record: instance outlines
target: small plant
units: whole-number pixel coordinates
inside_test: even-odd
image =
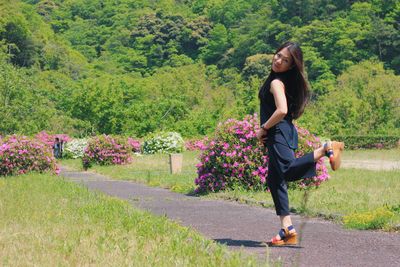
[[[343,217],[343,221],[346,227],[364,230],[373,229],[380,229],[386,226],[390,221],[393,217],[395,215],[393,211],[388,208],[389,207],[384,206],[371,211],[359,213],[354,213]]]
[[[395,213],[400,214],[400,204],[393,206],[389,209]]]
[[[106,135],[95,137],[89,140],[88,144],[84,151],[82,159],[83,168],[87,169],[94,164],[103,165],[112,165],[116,164],[120,165],[130,163],[132,158],[131,159],[130,149],[125,139],[117,137],[113,137]]]
[[[166,132],[164,133],[154,134],[147,137],[143,144],[143,150],[144,154],[167,153],[181,153],[184,149],[184,141],[180,134],[175,132]]]
[[[72,159],[82,158],[84,155],[84,151],[88,144],[88,139],[84,138],[85,139],[74,139],[67,143],[64,148],[64,157],[67,158],[74,158]]]
[[[48,146],[37,140],[31,139],[24,136],[12,135],[1,140],[0,147],[0,175],[4,176],[25,174],[31,171],[45,172],[48,171],[58,173],[59,171],[57,167],[56,162],[51,150]]]

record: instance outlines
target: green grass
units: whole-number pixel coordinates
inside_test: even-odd
[[[128,180],[132,180],[145,183],[149,185],[171,189],[173,191],[181,193],[186,193],[193,192],[195,188],[194,181],[196,174],[196,168],[195,166],[198,162],[199,151],[185,151],[183,157],[182,174],[171,174],[169,167],[169,156],[164,154],[134,156],[132,164],[120,166],[116,165],[112,166],[100,166],[96,165],[89,169],[89,170],[113,177],[115,179]],[[81,170],[81,160],[62,160],[62,164],[72,169]]]
[[[379,229],[387,227],[388,223],[396,216],[394,210],[386,206],[375,209],[375,210],[371,211],[358,213],[354,213],[346,216],[344,216],[344,221],[345,225],[349,228],[354,228],[363,230],[374,229]]]
[[[0,265],[5,266],[25,266],[29,265],[44,266],[61,266],[65,265],[74,266],[176,266],[253,266],[257,264],[255,258],[247,256],[242,253],[228,251],[226,247],[205,239],[195,232],[170,221],[164,217],[157,217],[145,212],[135,209],[127,202],[96,193],[74,183],[65,181],[59,177],[42,174],[30,174],[17,177],[0,178]]]
[[[341,223],[343,216],[355,215],[370,212],[385,206],[391,207],[400,205],[400,170],[384,171],[377,171],[357,169],[341,169],[335,172],[330,171],[331,179],[324,183],[317,189],[307,191],[308,199],[304,206],[304,191],[289,191],[290,206],[294,212],[315,216],[321,216]],[[183,173],[178,175],[169,174],[167,155],[148,155],[135,158],[133,164],[126,166],[96,166],[91,170],[118,179],[139,181],[154,186],[159,186],[183,193],[192,193],[195,187],[196,170],[195,166],[198,162],[198,152],[184,152],[184,160]],[[237,189],[237,190],[209,194],[203,197],[231,200],[273,208],[272,198],[268,192],[254,192]],[[370,158],[386,160],[397,157],[396,150],[362,150],[358,151],[346,151],[347,158],[354,156],[358,158],[370,159]],[[381,228],[392,230],[400,224],[400,217],[399,212],[395,212],[393,217],[388,220]]]
[[[335,172],[331,172],[331,178],[325,182],[318,188],[305,191],[293,190],[289,190],[289,198],[292,211],[303,214],[313,216],[319,216],[339,222],[341,222],[344,215],[353,215],[374,212],[385,206],[394,207],[400,205],[400,170],[392,171],[373,171],[357,169],[342,169]],[[210,194],[210,197],[236,200],[240,202],[264,206],[273,208],[273,202],[269,192],[250,192],[242,190],[236,190],[234,191],[227,191],[214,194]],[[379,228],[386,230],[392,230],[400,225],[400,212],[395,212],[393,217],[389,218]],[[354,225],[348,225],[352,228],[364,229],[361,227],[357,227]],[[307,201],[304,205],[305,194],[307,194]]]
[[[347,149],[343,155],[344,160],[345,159],[352,160],[377,160],[396,161],[400,161],[400,149],[379,150],[377,149],[366,149],[364,150],[351,150],[347,151]]]
[[[57,160],[59,164],[63,164],[61,165],[68,167],[70,169],[76,170],[83,171],[83,168],[81,159],[63,159],[61,160]]]

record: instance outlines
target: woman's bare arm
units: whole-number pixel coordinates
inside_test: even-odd
[[[275,102],[276,108],[275,112],[272,115],[268,120],[263,126],[263,128],[268,129],[269,129],[281,121],[286,115],[288,111],[287,102],[287,100],[285,94],[285,88],[283,82],[279,80],[276,79],[271,82],[270,92],[273,94]]]

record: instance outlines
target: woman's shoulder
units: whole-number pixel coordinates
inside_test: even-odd
[[[271,81],[271,85],[272,83],[279,84],[284,84],[282,79],[279,77],[274,77]]]
[[[271,86],[270,91],[273,88],[285,88],[284,82],[280,79],[278,78],[274,78],[271,82]]]

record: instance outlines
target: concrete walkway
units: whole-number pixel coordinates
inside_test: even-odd
[[[100,175],[87,172],[78,172],[62,169],[61,175],[72,181],[83,184],[90,189],[100,191],[113,196],[128,200],[136,207],[146,210],[158,215],[165,215],[169,218],[194,229],[209,238],[224,244],[233,249],[243,248],[247,252],[255,254],[261,258],[266,258],[268,253],[271,260],[282,260],[284,266],[400,266],[400,234],[369,231],[345,230],[339,225],[327,221],[316,219],[305,219],[299,216],[292,217],[295,226],[302,237],[301,244],[297,247],[266,248],[263,242],[275,235],[279,227],[278,220],[273,210],[259,207],[254,207],[231,202],[215,200],[207,200],[196,197],[174,193],[168,190],[146,186],[138,183],[127,181],[119,181]]]

